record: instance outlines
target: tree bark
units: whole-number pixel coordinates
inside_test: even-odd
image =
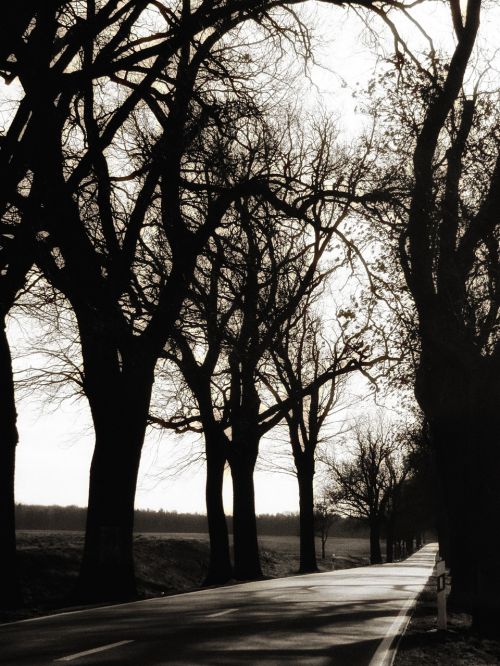
[[[110,428],[96,427],[96,444],[90,472],[89,498],[84,553],[79,578],[74,596],[80,600],[89,602],[102,601],[120,601],[134,598],[136,594],[133,559],[133,529],[135,492],[140,459],[140,446],[129,438],[118,442],[113,438],[124,432],[120,429],[111,433],[113,424],[109,423]]]
[[[153,378],[153,370],[147,359],[131,354],[122,357],[113,344],[99,338],[94,327],[94,334],[90,339],[80,324],[85,375],[84,387],[91,409],[95,433],[95,447],[90,472],[89,495],[84,552],[79,578],[72,597],[86,602],[127,600],[136,597],[133,557],[134,502],[141,452],[145,435]]]
[[[233,575],[230,554],[228,531],[226,518],[223,505],[223,483],[226,460],[221,444],[218,440],[216,435],[205,431],[207,466],[206,491],[206,500],[208,527],[210,543],[210,556],[208,572],[203,585],[208,585],[224,583],[231,579]]]
[[[425,365],[420,369],[419,384],[419,395],[428,417],[445,499],[449,550],[448,556],[452,579],[450,604],[472,614],[475,628],[485,636],[498,636],[500,632],[500,571],[498,565],[498,555],[500,551],[500,533],[496,526],[500,518],[500,490],[497,473],[500,468],[500,417],[497,401],[500,390],[500,377],[490,359],[474,357],[463,352],[460,360],[443,367],[433,368],[432,376]]]
[[[18,435],[16,424],[17,418],[15,400],[11,355],[5,328],[5,318],[0,323],[0,485],[0,541],[1,545],[0,558],[0,603],[2,608],[12,608],[22,605],[22,598],[19,579],[16,549],[14,481],[15,477],[15,458]]]
[[[233,485],[233,528],[234,550],[234,577],[239,580],[254,580],[262,577],[257,532],[254,485],[253,476],[255,462],[240,453],[230,458],[230,466]]]
[[[387,521],[386,532],[386,563],[392,563],[394,560],[394,518],[390,515]]]
[[[313,487],[314,469],[307,465],[303,465],[297,471],[297,475],[299,487],[299,514],[300,536],[300,573],[308,573],[318,571],[315,546],[314,511],[314,502]]]
[[[382,564],[382,559],[380,543],[380,520],[376,517],[371,517],[369,521],[370,537],[370,564]]]

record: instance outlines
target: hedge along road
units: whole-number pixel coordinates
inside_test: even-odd
[[[404,629],[414,600],[433,571],[437,545],[429,544],[404,562],[261,581],[118,605],[65,613],[0,626],[0,663],[4,666],[25,665],[30,666],[71,663],[76,666],[114,664],[140,666],[167,664],[179,665],[270,664],[370,666],[385,666],[391,663],[397,638]]]

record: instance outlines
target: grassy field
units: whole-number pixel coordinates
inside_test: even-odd
[[[369,557],[369,540],[366,538],[346,538],[330,537],[327,542],[326,547],[326,557],[329,561],[333,553],[340,558],[355,559],[359,559],[365,562]],[[259,537],[259,541],[261,549],[279,552],[290,555],[298,555],[299,547],[299,536],[269,536],[265,535]],[[143,533],[144,537],[159,538],[196,540],[208,542],[208,535],[204,533]],[[316,540],[316,550],[319,555],[321,552],[321,543],[319,537]]]
[[[83,532],[70,532],[27,531],[18,533],[18,543],[20,571],[26,608],[14,613],[0,614],[0,621],[19,619],[49,612],[66,606],[65,599],[70,592],[78,574],[83,546]],[[135,535],[134,546],[138,591],[141,598],[172,594],[197,589],[203,581],[208,561],[208,538],[206,534],[152,533]],[[271,577],[291,575],[298,572],[298,537],[275,537],[265,536],[260,539],[262,564],[265,575]],[[368,564],[368,541],[364,539],[330,538],[327,544],[327,558],[319,564],[321,570],[331,570],[331,554],[336,553],[335,568],[344,568]]]

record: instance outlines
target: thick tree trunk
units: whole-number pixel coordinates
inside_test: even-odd
[[[297,474],[299,489],[299,508],[300,514],[299,518],[300,532],[300,573],[306,573],[318,571],[315,546],[314,511],[314,504],[313,485],[314,471],[311,465],[304,465],[302,469],[298,469]]]
[[[233,487],[233,528],[234,550],[234,577],[239,580],[254,580],[262,577],[257,532],[255,508],[255,499],[253,475],[255,464],[253,460],[249,460],[243,455],[232,456],[230,464]]]
[[[449,520],[445,507],[445,499],[441,498],[440,506],[438,506],[437,525],[439,548],[439,556],[445,560],[447,566],[451,567],[451,560]]]
[[[1,320],[0,325],[0,476],[0,604],[2,608],[13,608],[22,604],[22,599],[19,581],[16,550],[14,482],[15,478],[15,458],[18,435],[16,424],[17,416],[16,411],[11,356],[5,329],[5,320]]]
[[[75,596],[78,600],[90,602],[101,601],[119,601],[134,598],[136,594],[133,559],[133,535],[134,503],[141,448],[138,439],[125,438],[123,430],[119,427],[113,432],[114,418],[111,414],[109,428],[96,427],[96,444],[90,472],[89,498],[84,553],[79,578],[75,592]]]
[[[136,594],[133,559],[133,531],[135,494],[142,447],[146,430],[153,376],[153,371],[147,360],[137,357],[123,358],[113,346],[93,335],[90,339],[84,334],[82,340],[85,375],[85,388],[92,414],[95,432],[95,446],[90,473],[89,495],[84,552],[80,574],[73,596],[80,601],[120,601],[134,598]]]
[[[451,604],[472,614],[474,625],[482,634],[498,636],[500,632],[500,570],[498,563],[500,548],[500,531],[496,528],[500,519],[500,485],[498,481],[500,466],[500,415],[497,402],[500,391],[499,374],[490,360],[462,353],[461,364],[448,362],[447,367],[420,370],[418,394],[429,421],[445,500],[449,549],[448,557],[452,578]]]
[[[495,527],[500,519],[500,503],[498,495],[498,471],[500,467],[497,449],[499,440],[490,443],[491,448],[488,452],[485,446],[478,445],[475,452],[478,464],[473,467],[473,478],[467,479],[470,491],[464,491],[464,476],[461,480],[462,491],[455,483],[453,495],[449,498],[450,528],[450,554],[452,581],[451,604],[472,613],[474,625],[484,636],[500,636],[500,573],[499,568],[500,538],[499,531]]]
[[[206,499],[207,515],[210,544],[210,556],[208,572],[203,585],[208,585],[224,583],[231,579],[233,574],[230,556],[228,529],[223,504],[223,482],[226,459],[220,443],[215,435],[205,432],[207,460]]]
[[[380,522],[377,517],[372,517],[369,522],[370,536],[370,564],[378,564],[382,563],[382,559],[380,543]]]

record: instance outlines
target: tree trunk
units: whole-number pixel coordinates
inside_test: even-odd
[[[442,559],[444,559],[447,567],[451,567],[451,561],[449,519],[446,513],[445,505],[445,501],[442,497],[438,508],[437,523],[437,527],[439,547],[439,554]]]
[[[391,564],[394,560],[394,519],[390,515],[387,521],[386,532],[386,562]]]
[[[234,577],[239,580],[254,580],[262,577],[257,532],[253,475],[255,463],[240,454],[231,458],[230,464],[233,486],[233,528],[234,550]]]
[[[475,628],[485,636],[499,637],[500,633],[500,573],[498,563],[500,548],[500,536],[497,527],[500,516],[500,499],[498,495],[498,472],[500,465],[498,458],[498,439],[487,448],[479,444],[475,452],[476,464],[468,480],[470,491],[464,491],[464,484],[459,491],[458,484],[454,484],[454,492],[448,508],[450,515],[450,554],[452,579],[451,604],[472,613]]]
[[[15,474],[15,457],[18,434],[16,424],[17,416],[16,412],[12,366],[10,350],[5,329],[5,318],[0,323],[0,477],[0,541],[1,545],[0,558],[0,604],[2,608],[13,608],[22,604],[22,598],[19,581],[16,549],[14,484]]]
[[[314,471],[311,466],[303,465],[302,468],[297,470],[297,475],[299,487],[299,505],[300,515],[299,519],[300,531],[300,573],[308,573],[318,571],[315,546],[314,507],[313,485]]]
[[[207,462],[206,495],[207,518],[210,543],[210,556],[208,572],[203,585],[208,585],[224,583],[232,578],[232,570],[227,523],[223,505],[223,482],[226,459],[216,435],[211,434],[205,431]]]
[[[95,447],[91,467],[84,553],[79,577],[73,597],[86,602],[127,600],[136,597],[133,557],[133,531],[135,494],[142,447],[146,430],[153,376],[153,371],[147,360],[137,356],[124,359],[114,347],[95,335],[90,339],[82,334],[82,346],[85,375],[84,386],[92,413],[95,435]]]
[[[420,368],[419,397],[428,417],[446,504],[447,526],[452,587],[449,601],[454,606],[472,614],[475,628],[485,636],[498,636],[500,632],[500,570],[498,563],[500,548],[500,531],[496,528],[500,519],[500,485],[497,480],[500,467],[500,415],[497,402],[500,394],[500,377],[491,360],[462,354],[462,365],[448,363],[447,368],[432,368],[432,374],[427,367],[423,382]]]
[[[370,564],[382,564],[382,559],[380,543],[380,522],[377,517],[372,517],[369,522],[370,534]]]
[[[118,433],[110,434],[113,424],[111,422],[108,432],[102,432],[104,428],[96,427],[96,442],[90,474],[89,498],[84,553],[79,578],[74,596],[79,600],[88,602],[105,601],[120,601],[134,598],[136,594],[133,559],[133,529],[135,493],[140,459],[140,447],[137,442],[127,437],[119,442],[109,437],[117,437]]]

